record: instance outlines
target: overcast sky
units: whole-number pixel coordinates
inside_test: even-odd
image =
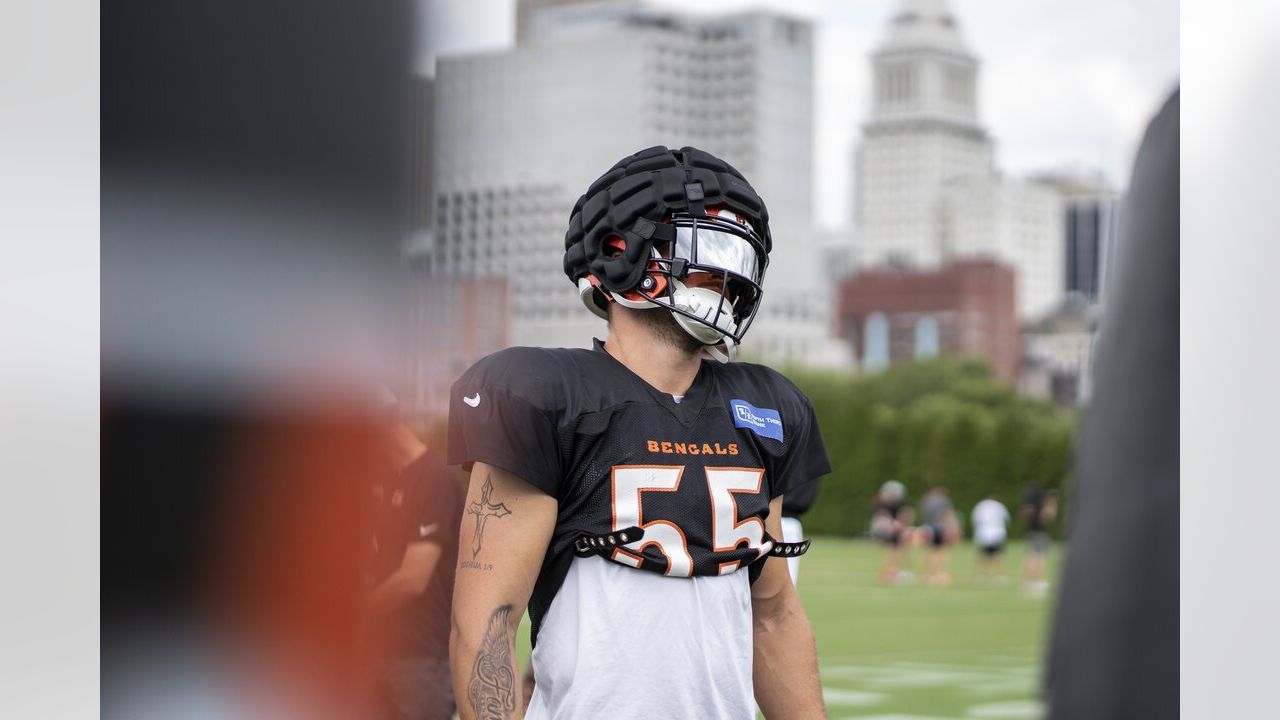
[[[950,0],[962,33],[982,62],[979,84],[980,118],[996,140],[996,165],[1011,176],[1049,169],[1099,169],[1116,187],[1126,186],[1132,160],[1146,122],[1177,83],[1179,71],[1179,20],[1177,0]],[[852,152],[868,103],[870,78],[868,57],[899,0],[698,0],[699,12],[719,12],[749,8],[769,8],[814,20],[816,32],[815,138],[819,201],[817,221],[831,228],[851,222]],[[420,70],[430,70],[433,56],[460,51],[511,47],[514,36],[514,0],[418,0],[426,10],[420,14]],[[650,0],[651,5],[684,10],[688,3],[677,0]]]

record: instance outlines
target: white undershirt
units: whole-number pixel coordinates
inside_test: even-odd
[[[752,614],[748,574],[745,569],[723,576],[672,578],[590,556],[574,560],[543,621],[532,657],[536,683],[526,719],[593,720],[600,718],[670,718],[748,720],[755,718],[752,678]]]

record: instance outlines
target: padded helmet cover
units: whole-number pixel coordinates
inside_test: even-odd
[[[675,212],[686,212],[698,217],[706,217],[705,207],[726,207],[747,218],[764,244],[766,254],[771,251],[771,238],[768,226],[768,212],[762,200],[743,176],[728,163],[704,151],[689,146],[673,151],[664,146],[653,146],[622,159],[593,183],[574,205],[565,239],[564,271],[572,282],[589,275],[595,277],[606,290],[619,293],[634,290],[644,276],[654,242],[655,223],[661,223]],[[625,239],[625,251],[611,258],[604,250],[604,243],[612,235]],[[702,200],[690,195],[686,187],[700,183]]]

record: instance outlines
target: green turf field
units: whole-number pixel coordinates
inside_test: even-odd
[[[952,551],[953,586],[933,589],[917,582],[891,587],[880,586],[875,579],[881,560],[880,548],[867,542],[818,537],[801,564],[799,590],[814,628],[830,718],[1033,718],[1042,715],[1035,698],[1051,600],[1026,598],[1018,581],[1026,544],[1014,543],[1006,553],[1005,570],[1011,578],[1003,585],[974,578],[976,550],[968,543]],[[1053,577],[1055,553],[1050,555],[1049,577]],[[919,571],[920,550],[910,559]]]
[[[1026,544],[1014,543],[1005,554],[1005,570],[1010,579],[1003,585],[974,578],[976,551],[968,543],[952,551],[953,585],[948,588],[929,588],[918,582],[883,588],[876,580],[881,558],[879,547],[865,541],[817,537],[801,564],[799,589],[816,635],[825,696],[830,718],[877,718],[881,720],[929,720],[939,718],[1040,718],[1036,692],[1051,600],[1025,597],[1019,581]],[[527,617],[519,636],[520,667],[525,668],[529,652]],[[1049,577],[1055,577],[1057,547],[1049,557]],[[915,550],[909,562],[918,573],[921,550]]]

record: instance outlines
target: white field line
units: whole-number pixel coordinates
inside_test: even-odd
[[[913,662],[902,662],[884,666],[850,664],[823,667],[824,680],[846,687],[824,686],[824,697],[830,706],[856,708],[879,704],[889,698],[894,692],[927,687],[952,687],[978,700],[985,699],[989,701],[970,706],[966,714],[969,718],[1007,718],[1011,720],[1029,720],[1043,716],[1041,704],[1033,700],[993,700],[1012,695],[1035,695],[1036,669],[1031,667],[999,667],[977,668],[962,665]]]
[[[840,720],[963,720],[962,718],[958,718],[934,716],[924,716],[905,714],[880,714],[876,715],[849,715],[841,716]]]
[[[862,707],[882,703],[888,696],[882,693],[827,687],[823,686],[823,698],[827,705],[833,705],[845,707]]]
[[[1044,709],[1042,703],[1032,700],[1007,701],[987,703],[969,707],[966,716],[970,718],[985,720],[1037,720],[1044,717]]]

